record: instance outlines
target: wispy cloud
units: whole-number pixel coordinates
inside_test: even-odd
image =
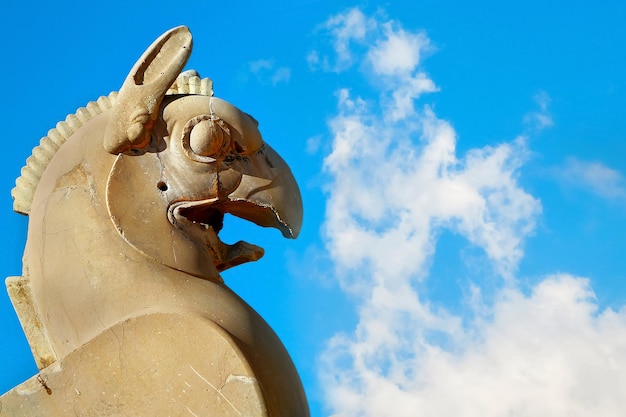
[[[279,83],[288,83],[291,77],[291,70],[287,67],[278,66],[274,59],[263,59],[255,61],[249,63],[249,71],[256,76],[258,81],[264,84],[270,84],[275,86]]]
[[[544,90],[534,95],[533,99],[538,107],[537,110],[529,113],[525,116],[524,120],[528,127],[534,130],[541,130],[550,127],[554,124],[552,117],[549,111],[549,107],[551,100],[549,96]]]
[[[316,136],[309,137],[306,142],[306,150],[307,154],[315,154],[320,148],[322,140],[322,136],[320,135],[314,135]]]
[[[585,161],[572,157],[565,160],[563,165],[555,170],[558,178],[561,182],[569,187],[581,188],[600,197],[611,200],[626,200],[626,180],[620,172],[606,166],[600,162],[594,161]]]
[[[334,56],[323,54],[316,50],[311,51],[307,56],[307,60],[311,69],[321,69],[325,71],[332,71],[339,72],[347,69],[354,63],[353,52],[353,43],[360,44],[365,43],[368,32],[377,23],[374,19],[367,17],[357,8],[354,8],[343,13],[332,17],[325,22],[319,29],[331,35],[331,41],[334,52]]]
[[[364,40],[368,24],[367,20],[363,13],[357,9],[353,9],[343,14],[337,15],[326,22],[326,28],[332,33],[334,40],[334,48],[337,58],[335,66],[335,70],[340,70],[349,66],[352,62],[352,56],[350,47],[350,43],[354,40]]]
[[[359,319],[355,329],[334,335],[320,359],[320,377],[329,410],[337,417],[421,416],[517,416],[592,415],[617,416],[626,404],[621,394],[626,386],[626,376],[618,371],[626,362],[626,312],[598,312],[587,280],[566,275],[548,277],[527,295],[519,291],[515,275],[526,237],[532,234],[541,211],[541,203],[518,184],[519,169],[530,153],[523,137],[497,145],[473,149],[461,156],[456,153],[457,134],[450,124],[425,105],[417,106],[418,97],[438,90],[423,68],[422,59],[430,44],[426,34],[404,30],[398,22],[376,20],[354,9],[330,19],[325,26],[331,34],[337,57],[325,57],[327,63],[367,62],[358,69],[375,74],[379,91],[372,97],[358,95],[347,86],[338,91],[338,113],[329,121],[332,149],[323,162],[328,177],[326,217],[323,229],[328,252],[339,287],[355,301]],[[462,317],[440,307],[436,308],[416,289],[422,281],[432,279],[427,268],[436,248],[437,237],[442,229],[451,230],[482,251],[485,262],[501,280],[492,302],[481,298],[485,288],[473,283]],[[368,39],[367,46],[362,51],[349,45],[351,39]],[[538,97],[539,114],[547,115],[547,97]],[[544,128],[550,119],[535,117]]]

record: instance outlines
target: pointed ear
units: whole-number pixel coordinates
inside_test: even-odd
[[[159,113],[159,107],[166,92],[179,75],[191,54],[192,44],[192,36],[187,27],[181,26],[170,30],[159,37],[143,54],[130,71],[119,92],[117,100],[112,110],[113,114],[106,128],[104,139],[104,146],[107,151],[113,154],[122,153],[132,148],[142,148],[149,144],[151,128]]]

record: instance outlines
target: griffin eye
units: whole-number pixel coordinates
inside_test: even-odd
[[[194,126],[190,133],[189,140],[191,149],[195,154],[203,156],[212,156],[218,153],[224,141],[224,132],[222,129],[214,120],[210,119],[211,120],[203,120]]]
[[[207,163],[215,162],[215,160],[225,154],[231,142],[230,131],[228,126],[222,119],[206,114],[201,116],[197,116],[187,122],[183,130],[182,146],[187,157],[195,161]]]
[[[182,144],[186,154],[190,159],[201,162],[209,163],[213,162],[225,152],[231,141],[229,128],[222,120],[214,116],[208,115],[202,115],[194,118],[188,121],[183,130]]]

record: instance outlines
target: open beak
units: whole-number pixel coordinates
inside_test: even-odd
[[[261,149],[237,163],[236,170],[241,173],[237,187],[223,198],[195,201],[182,201],[172,204],[167,212],[171,222],[184,229],[189,236],[204,242],[213,259],[217,269],[221,271],[243,263],[257,260],[265,254],[262,248],[243,241],[231,245],[221,241],[218,236],[223,224],[224,215],[228,213],[264,227],[272,227],[280,230],[284,237],[295,238],[299,235],[302,222],[302,203],[299,188],[288,166],[272,148],[265,143]]]

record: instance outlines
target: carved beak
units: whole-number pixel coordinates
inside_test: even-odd
[[[299,234],[302,222],[302,204],[300,192],[296,182],[288,166],[278,154],[267,144],[262,149],[249,157],[249,168],[244,171],[238,187],[228,197],[228,203],[226,203],[226,211],[238,217],[251,221],[260,226],[278,228],[286,238],[296,238]]]

